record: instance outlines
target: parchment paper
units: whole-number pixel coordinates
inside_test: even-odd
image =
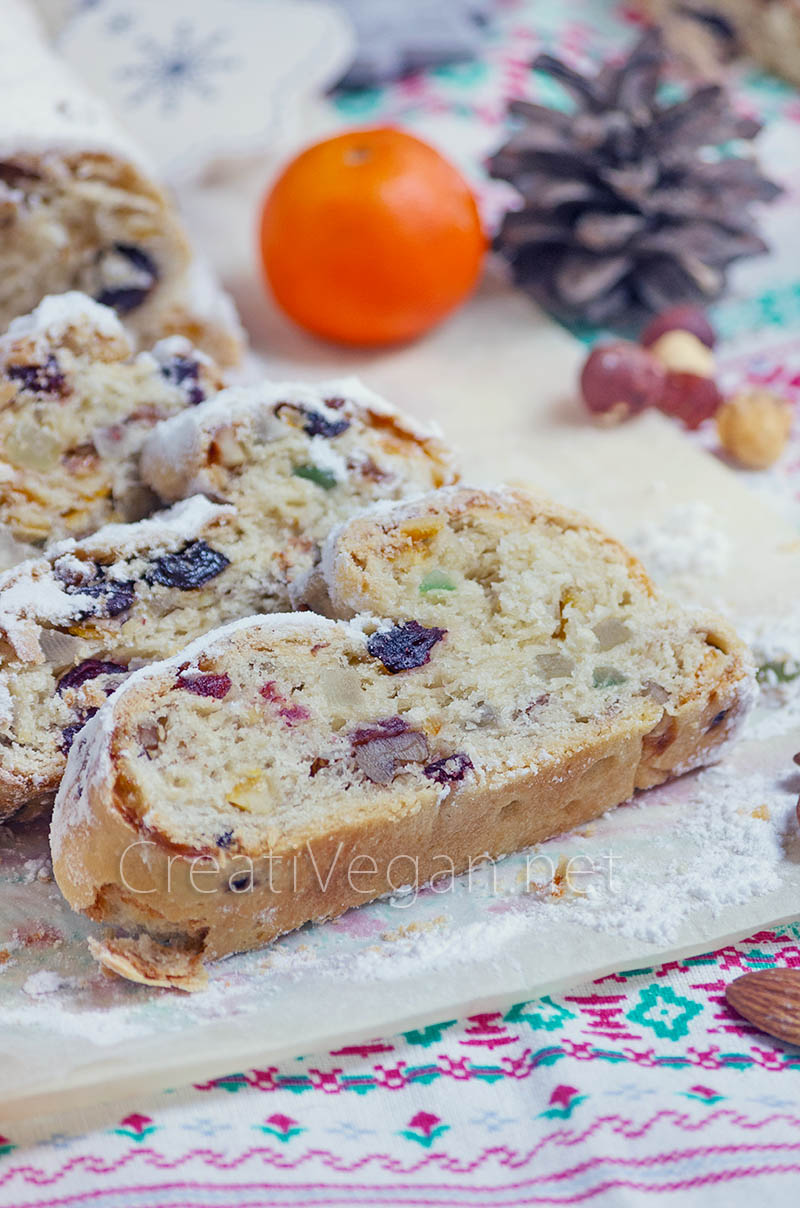
[[[709,949],[797,914],[800,907],[800,849],[789,820],[799,785],[790,760],[798,739],[772,716],[759,732],[773,735],[740,743],[719,785],[739,785],[742,841],[728,816],[722,849],[729,852],[747,900],[730,901],[731,872],[713,862],[695,885],[685,870],[704,856],[704,842],[685,828],[685,819],[715,809],[712,783],[693,776],[644,796],[579,834],[544,845],[536,855],[557,869],[563,857],[588,856],[604,876],[609,851],[626,884],[659,885],[678,875],[690,905],[668,941],[610,932],[577,920],[568,892],[563,902],[529,885],[527,855],[512,857],[445,892],[380,902],[282,940],[268,951],[234,957],[214,967],[209,991],[193,997],[135,986],[105,977],[90,960],[83,941],[91,926],[66,908],[48,875],[45,824],[12,825],[0,832],[0,1120],[81,1104],[108,1096],[207,1078],[234,1070],[529,998],[603,974]],[[585,424],[570,395],[583,349],[500,282],[493,282],[449,325],[413,348],[370,360],[328,353],[283,328],[277,316],[262,315],[271,376],[318,377],[359,367],[367,381],[418,414],[437,418],[461,447],[473,481],[529,480],[593,511],[623,536],[660,519],[677,504],[704,500],[731,550],[725,565],[715,562],[672,585],[745,619],[781,618],[800,592],[797,536],[730,471],[693,447],[682,434],[657,415],[608,433]],[[775,859],[763,854],[764,889],[748,884],[747,846],[761,825],[771,828]],[[613,881],[600,886],[609,912],[615,903]]]

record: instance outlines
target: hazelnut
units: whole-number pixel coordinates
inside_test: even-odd
[[[767,390],[753,390],[735,395],[724,403],[717,413],[716,420],[718,434],[723,450],[748,469],[766,469],[779,458],[787,442],[791,425],[791,408],[785,400]]]
[[[613,343],[596,346],[590,353],[583,367],[580,380],[581,393],[588,410],[605,422],[617,422],[648,407],[657,405],[663,388],[666,375],[663,366],[646,350],[629,341],[617,341]]]
[[[671,370],[667,372],[664,388],[658,403],[659,410],[681,420],[686,427],[692,430],[699,428],[701,424],[715,415],[722,402],[722,396],[714,380],[691,372]]]
[[[672,330],[663,334],[649,346],[649,351],[667,370],[692,373],[700,377],[709,378],[713,377],[715,369],[714,355],[710,349],[695,335],[687,331]]]
[[[704,310],[696,305],[688,304],[679,304],[657,314],[647,325],[641,335],[640,342],[644,347],[649,347],[666,332],[677,330],[691,333],[709,348],[713,348],[716,342],[716,334]]]

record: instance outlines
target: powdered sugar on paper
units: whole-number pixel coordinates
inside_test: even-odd
[[[641,559],[656,582],[687,577],[704,577],[723,574],[728,568],[733,551],[730,538],[716,525],[712,509],[702,500],[671,507],[659,521],[642,525],[627,536],[627,544]]]

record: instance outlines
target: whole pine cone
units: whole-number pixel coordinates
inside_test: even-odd
[[[567,113],[524,101],[512,101],[509,112],[519,121],[515,132],[488,163],[491,176],[511,182],[522,196],[522,208],[506,213],[494,245],[510,260],[516,282],[544,307],[564,318],[598,324],[636,321],[680,302],[708,302],[723,291],[730,262],[768,250],[751,212],[752,203],[772,201],[782,190],[762,175],[753,157],[721,152],[718,147],[732,139],[752,139],[761,127],[756,121],[735,114],[720,84],[704,84],[676,103],[663,104],[658,95],[668,57],[658,28],[647,30],[620,67],[607,63],[589,79],[547,53],[539,55],[531,67],[557,79],[576,100],[574,112]]]

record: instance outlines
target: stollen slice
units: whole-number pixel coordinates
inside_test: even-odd
[[[32,313],[15,319],[0,340],[0,525],[11,541],[37,546],[68,536],[82,536],[109,522],[138,520],[158,505],[153,492],[141,483],[138,470],[139,453],[144,440],[158,422],[215,394],[223,385],[219,371],[209,357],[194,348],[185,337],[175,336],[160,341],[150,350],[135,354],[130,338],[114,311],[74,291],[44,298]]]
[[[184,483],[194,482],[214,496],[196,495],[137,523],[107,525],[82,540],[65,540],[0,576],[0,819],[33,802],[49,802],[59,782],[70,745],[82,724],[135,667],[173,654],[210,629],[250,614],[286,610],[294,574],[312,567],[333,524],[362,509],[370,500],[422,491],[455,475],[449,451],[434,435],[408,422],[381,400],[362,391],[362,403],[341,394],[339,384],[314,388],[268,385],[223,394],[219,406],[190,407],[192,420],[157,438],[158,460]]]
[[[70,905],[117,932],[90,942],[98,961],[133,980],[192,989],[204,983],[203,961],[263,944],[311,920],[323,920],[387,892],[464,870],[487,854],[495,858],[589,821],[644,788],[715,759],[732,739],[754,695],[753,669],[747,651],[726,622],[690,613],[655,592],[640,564],[619,545],[577,514],[519,491],[451,488],[406,504],[377,506],[331,536],[322,563],[329,609],[344,620],[307,613],[249,618],[206,636],[173,658],[133,674],[76,738],[55,806],[51,840],[55,877]]]
[[[394,501],[454,482],[458,478],[454,454],[436,430],[402,413],[353,378],[310,385],[288,382],[231,388],[159,425],[145,440],[140,460],[141,478],[166,505],[201,492],[218,501],[235,504],[242,540],[270,565],[269,588],[274,602],[268,611],[288,610],[295,583],[309,572],[318,560],[321,545],[335,525],[378,500]]]

